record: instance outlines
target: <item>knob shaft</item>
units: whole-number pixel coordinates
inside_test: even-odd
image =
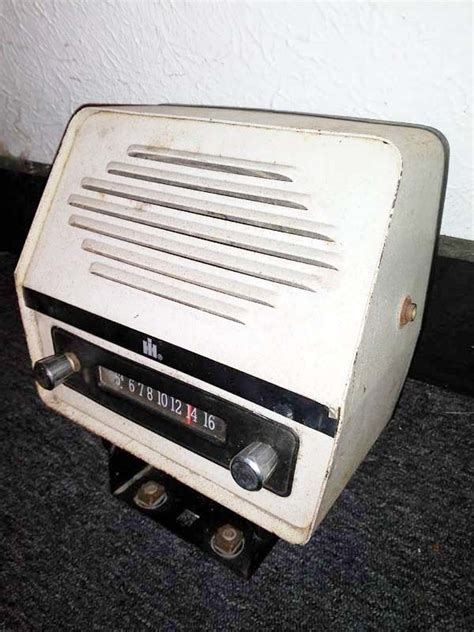
[[[249,491],[259,491],[273,473],[278,461],[278,456],[276,452],[270,445],[260,442],[253,442],[236,455],[232,460],[230,464],[230,468],[232,476],[239,486]]]
[[[33,369],[35,379],[44,389],[51,390],[60,384],[74,373],[80,370],[80,364],[75,354],[69,353],[51,355],[36,362]]]

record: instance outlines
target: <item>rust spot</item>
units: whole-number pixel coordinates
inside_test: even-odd
[[[244,536],[241,530],[229,524],[225,524],[218,529],[214,535],[211,544],[212,547],[215,552],[223,557],[235,557],[239,554],[243,547],[244,541]]]
[[[404,298],[400,312],[399,320],[400,328],[415,320],[417,312],[417,304],[413,302],[411,297],[409,295]]]

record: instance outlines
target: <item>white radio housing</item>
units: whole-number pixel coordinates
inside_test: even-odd
[[[83,107],[70,120],[16,271],[19,302],[32,361],[55,354],[51,331],[56,327],[98,347],[234,405],[291,431],[298,443],[289,491],[279,495],[266,488],[250,492],[235,483],[229,468],[106,407],[65,383],[50,391],[38,387],[42,401],[55,410],[257,524],[294,544],[307,541],[389,420],[405,379],[420,328],[447,172],[447,149],[443,137],[432,129],[400,124],[249,110],[175,106]],[[291,405],[276,401],[280,392],[312,409],[300,418]],[[139,346],[131,347],[108,323],[141,336]],[[325,423],[316,427],[310,417],[313,410],[325,410]]]

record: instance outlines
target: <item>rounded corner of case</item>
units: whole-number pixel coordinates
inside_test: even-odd
[[[67,129],[73,129],[76,131],[81,128],[84,123],[92,116],[102,111],[101,106],[97,104],[83,104],[76,109],[72,114],[68,122]]]
[[[416,125],[416,130],[428,136],[438,144],[441,149],[442,154],[443,158],[444,169],[447,169],[449,163],[450,151],[450,147],[449,142],[446,136],[438,129],[434,127],[422,125]]]

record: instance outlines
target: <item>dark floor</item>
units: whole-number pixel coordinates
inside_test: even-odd
[[[0,256],[0,352],[1,452],[0,459],[2,502],[1,629],[8,630],[311,630],[473,630],[472,523],[472,399],[414,381],[407,381],[396,415],[309,544],[303,548],[280,542],[249,583],[239,579],[133,510],[119,503],[109,495],[106,456],[99,440],[68,421],[46,410],[36,397],[13,290],[13,257]]]

